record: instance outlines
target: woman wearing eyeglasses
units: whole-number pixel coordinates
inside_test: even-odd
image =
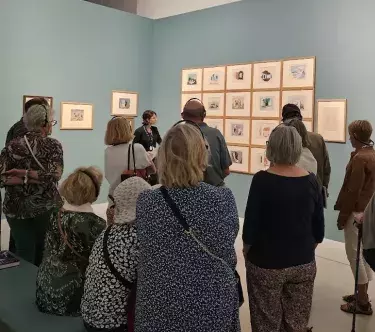
[[[60,142],[53,138],[49,137],[56,122],[53,118],[53,110],[47,105],[34,105],[24,114],[23,120],[28,132],[25,135],[15,138],[2,150],[0,158],[0,171],[1,177],[0,186],[6,188],[3,211],[7,218],[16,247],[16,254],[27,261],[38,266],[41,262],[44,246],[44,239],[49,219],[53,209],[62,205],[56,186],[63,173],[63,150]]]

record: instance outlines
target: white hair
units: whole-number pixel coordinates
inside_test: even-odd
[[[50,122],[53,116],[53,112],[51,108],[49,106],[41,105],[34,105],[24,114],[23,119],[24,123],[26,127],[29,131],[39,131],[44,127]]]
[[[300,158],[302,151],[302,139],[298,132],[294,127],[281,124],[273,130],[270,136],[266,152],[266,156],[269,161],[274,164],[289,165],[293,165],[297,164]]]

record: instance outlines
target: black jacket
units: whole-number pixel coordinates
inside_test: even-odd
[[[146,130],[145,126],[140,126],[142,127],[137,128],[134,133],[135,137],[133,142],[141,144],[145,149],[147,151],[151,151],[154,147],[155,149],[157,144],[161,144],[162,140],[158,130],[157,127],[151,126],[152,135],[148,134]]]

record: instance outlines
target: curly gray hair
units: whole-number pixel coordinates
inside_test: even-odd
[[[26,127],[29,131],[39,131],[44,127],[45,127],[47,123],[51,122],[51,121],[53,117],[53,111],[49,106],[41,105],[35,105],[31,107],[30,108],[27,113],[24,114],[23,119],[24,123]]]
[[[273,130],[269,138],[268,144],[266,152],[266,156],[269,161],[274,164],[287,165],[293,165],[297,164],[300,158],[302,151],[302,139],[298,132],[294,127],[281,124]]]

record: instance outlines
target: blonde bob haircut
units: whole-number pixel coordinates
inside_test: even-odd
[[[108,122],[105,137],[105,145],[114,145],[128,143],[133,139],[133,135],[132,130],[130,123],[125,117],[115,116]]]
[[[191,124],[181,123],[171,128],[165,136],[159,149],[157,159],[159,182],[167,187],[174,187],[183,188],[197,186],[204,178],[204,173],[208,164],[208,152],[202,135],[198,128]]]
[[[64,180],[60,188],[60,193],[65,199],[68,203],[73,205],[78,206],[88,203],[92,203],[96,201],[98,197],[103,177],[102,171],[95,167],[91,166],[89,167],[82,167],[77,169]]]

